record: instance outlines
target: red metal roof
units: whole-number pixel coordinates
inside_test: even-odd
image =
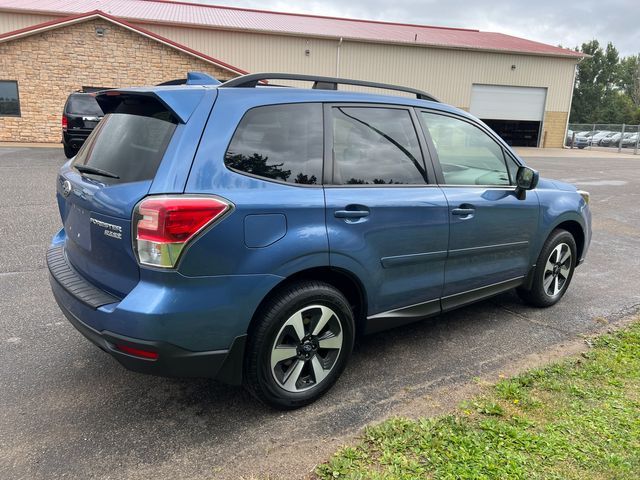
[[[208,62],[216,65],[237,74],[243,75],[249,73],[243,70],[210,56],[197,51],[147,30],[131,24],[128,22],[97,10],[76,15],[69,16],[45,22],[24,28],[0,34],[0,43],[16,39],[61,27],[85,21],[95,18],[101,18],[148,37]]]
[[[348,39],[373,42],[394,43],[515,53],[582,58],[582,53],[503,34],[466,29],[438,27],[353,19],[275,12],[231,7],[203,5],[160,0],[0,0],[0,10],[4,10],[63,15],[85,13],[89,11],[100,10],[114,16],[136,22],[174,24],[235,30],[242,30]]]

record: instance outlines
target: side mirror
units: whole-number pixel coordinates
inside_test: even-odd
[[[530,190],[535,189],[537,185],[539,180],[539,173],[535,170],[529,167],[525,166],[520,166],[517,172],[516,179],[516,185],[518,190]]]
[[[526,198],[526,191],[534,189],[537,185],[539,180],[539,173],[535,170],[529,167],[525,166],[520,166],[517,172],[516,179],[516,188],[515,192],[518,199],[523,200]]]

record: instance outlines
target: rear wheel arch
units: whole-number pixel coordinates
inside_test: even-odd
[[[287,277],[270,290],[257,307],[250,322],[247,332],[250,335],[255,326],[260,320],[260,313],[271,298],[284,288],[295,283],[306,281],[321,281],[333,286],[345,296],[352,308],[355,322],[356,335],[363,331],[367,312],[367,302],[365,289],[360,279],[351,273],[341,269],[333,268],[328,267],[314,267],[297,272]]]

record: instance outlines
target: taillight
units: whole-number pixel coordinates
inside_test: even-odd
[[[65,114],[64,116],[63,114],[62,119],[62,129],[63,131],[67,131],[68,127],[68,120]]]
[[[134,214],[133,229],[133,234],[138,260],[141,264],[165,268],[174,268],[185,246],[203,230],[219,219],[231,208],[231,204],[219,198],[207,197],[173,196],[175,197],[150,197],[144,200],[138,205]]]

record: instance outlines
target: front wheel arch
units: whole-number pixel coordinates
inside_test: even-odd
[[[555,230],[560,229],[568,231],[573,237],[576,244],[577,252],[577,259],[580,260],[584,252],[585,242],[585,234],[583,228],[580,223],[574,220],[568,220],[562,222],[554,227],[550,233],[547,238],[552,235]]]
[[[527,303],[536,307],[548,307],[554,305],[563,297],[569,286],[578,260],[576,241],[572,233],[565,229],[555,228],[545,241],[537,259],[535,267],[531,269],[527,281],[521,286],[516,289],[519,296]],[[552,254],[558,246],[565,244],[568,248],[569,255],[566,261],[570,263],[568,274],[562,274],[561,264],[564,260],[556,264],[551,275],[546,273],[550,271],[549,262],[554,262]],[[561,289],[552,296],[547,293],[546,279],[553,281],[557,276],[558,282],[563,276],[565,281]]]

